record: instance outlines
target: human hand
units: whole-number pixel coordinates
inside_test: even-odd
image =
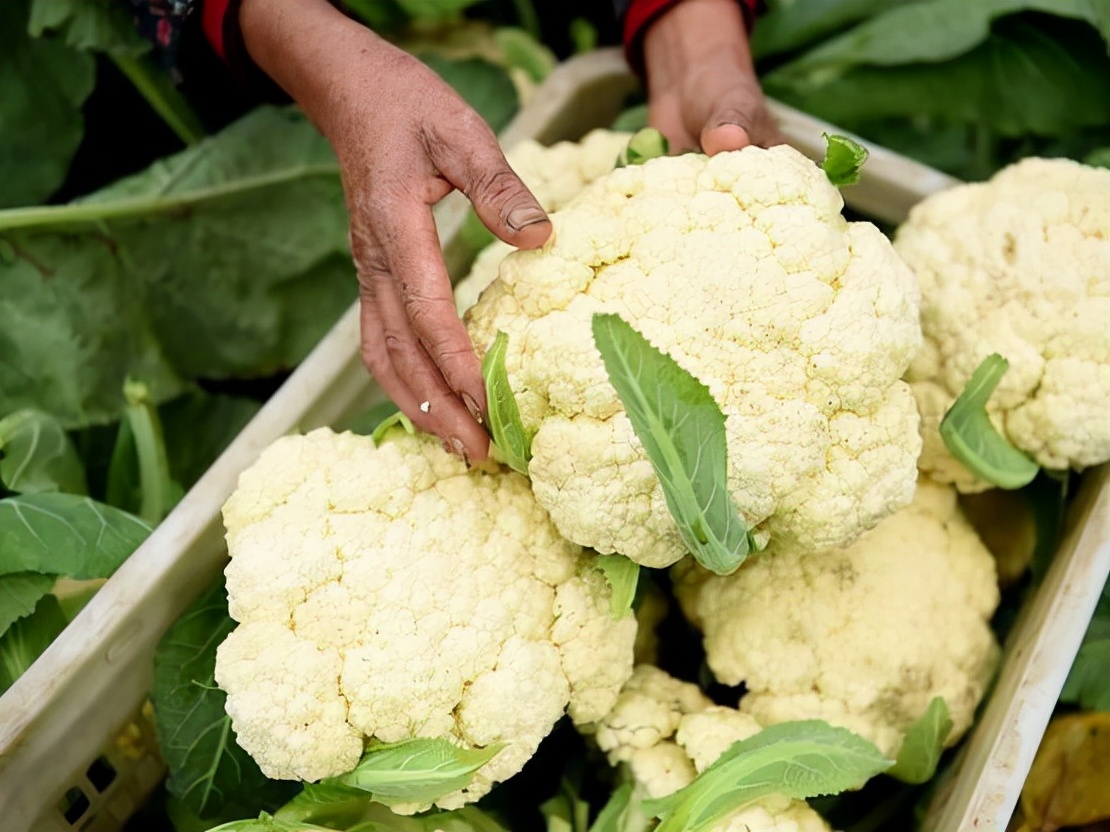
[[[666,135],[674,151],[701,150],[710,155],[751,145],[770,146],[784,141],[768,110],[752,61],[744,20],[736,0],[683,0],[668,10],[647,29],[643,44],[649,103],[649,123]]]
[[[519,248],[538,248],[550,237],[551,225],[540,205],[509,167],[491,129],[447,84],[419,61],[335,10],[326,0],[243,0],[239,15],[245,43],[253,60],[297,101],[334,147],[340,164],[350,220],[351,248],[359,278],[363,361],[379,383],[417,427],[441,436],[447,449],[472,461],[487,458],[489,438],[480,423],[485,406],[485,390],[475,350],[457,314],[432,215],[432,207],[457,187],[471,200],[481,221],[502,240]]]

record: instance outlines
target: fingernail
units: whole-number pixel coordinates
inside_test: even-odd
[[[539,207],[530,206],[513,209],[506,218],[506,223],[508,227],[514,230],[521,230],[526,227],[547,220],[547,216]]]
[[[484,420],[482,412],[474,398],[465,392],[461,394],[462,401],[471,415],[479,424],[483,424]]]
[[[466,451],[464,443],[457,437],[451,437],[450,442],[454,449],[454,451],[464,462],[468,468],[471,466]]]

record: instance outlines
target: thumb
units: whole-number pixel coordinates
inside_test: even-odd
[[[710,156],[724,151],[738,150],[751,145],[766,147],[782,143],[782,138],[758,87],[752,89],[745,85],[740,85],[713,107],[700,133],[700,143],[705,153]]]
[[[480,179],[477,188],[466,191],[479,218],[487,228],[502,240],[518,248],[529,249],[541,247],[551,237],[552,225],[546,213],[525,185],[505,163],[504,168],[493,172]]]
[[[441,146],[433,151],[432,157],[442,175],[467,196],[483,224],[500,239],[518,248],[536,248],[543,245],[551,235],[552,225],[544,209],[508,164],[492,132],[483,122],[480,127],[449,146]]]
[[[705,153],[710,156],[724,151],[739,150],[752,144],[750,133],[746,128],[735,122],[725,122],[712,126],[708,125],[702,130],[700,144]]]

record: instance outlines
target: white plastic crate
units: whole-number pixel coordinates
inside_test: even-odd
[[[220,512],[239,475],[271,441],[286,433],[336,423],[363,411],[384,397],[366,374],[358,354],[358,311],[352,307],[151,536],[116,573],[40,660],[0,700],[0,816],[4,832],[115,832],[163,775],[143,706],[151,681],[152,652],[165,630],[218,574],[226,558]],[[1105,468],[1088,475],[1069,522],[1069,530],[1048,576],[1015,627],[995,692],[962,752],[958,767],[933,805],[926,826],[935,832],[1003,831],[1110,567],[1110,479]],[[506,147],[528,137],[545,143],[581,137],[588,129],[609,124],[636,85],[617,50],[606,50],[573,59],[555,70],[502,136]],[[861,183],[844,191],[846,202],[859,212],[889,223],[899,223],[916,200],[955,183],[949,176],[873,146]],[[468,206],[455,194],[436,209],[448,267],[456,278],[465,267],[467,254],[457,237]],[[835,128],[790,109],[773,106],[788,141],[818,159],[824,152],[822,133]]]

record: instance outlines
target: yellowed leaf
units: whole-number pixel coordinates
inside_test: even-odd
[[[1021,796],[1021,806],[1025,820],[1024,828],[1034,832],[1053,832],[1062,828],[1087,824],[1110,818],[1110,713],[1090,712],[1056,717],[1049,725],[1035,758]]]

